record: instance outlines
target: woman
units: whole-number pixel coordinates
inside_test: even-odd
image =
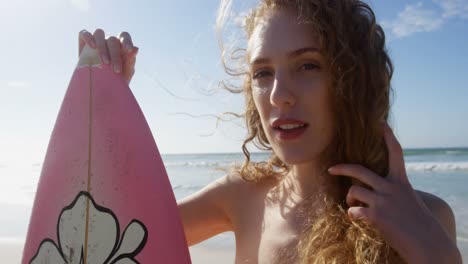
[[[456,236],[453,212],[446,202],[433,195],[414,190],[409,183],[405,169],[402,150],[386,121],[389,113],[390,84],[393,68],[386,52],[384,35],[370,8],[359,0],[311,0],[307,1],[264,0],[246,17],[245,26],[248,41],[245,56],[246,70],[227,69],[230,74],[244,77],[244,83],[240,90],[246,94],[245,116],[249,134],[243,145],[246,160],[244,165],[178,203],[188,243],[194,245],[224,231],[234,231],[236,238],[236,263],[461,263],[461,257],[456,245]],[[111,63],[130,83],[138,49],[134,47],[130,35],[124,31],[119,37],[105,37],[104,31],[98,29],[92,34],[86,31],[80,32],[80,51],[85,43],[99,50],[104,63]],[[270,160],[260,163],[251,163],[246,145],[250,141],[272,152]]]

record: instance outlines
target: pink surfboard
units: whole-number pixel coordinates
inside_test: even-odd
[[[36,194],[23,254],[22,263],[46,264],[70,263],[83,264],[110,264],[149,263],[180,264],[191,263],[188,249],[174,195],[161,158],[149,127],[131,91],[123,78],[112,71],[109,65],[101,65],[95,50],[85,46],[71,80],[60,110],[48,147]]]

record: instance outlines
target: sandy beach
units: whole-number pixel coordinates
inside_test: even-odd
[[[193,264],[214,264],[225,263],[227,264],[234,263],[235,257],[235,249],[216,249],[208,247],[204,245],[196,245],[189,248]],[[16,264],[20,263],[21,259],[22,250],[23,244],[19,242],[0,242],[0,259],[2,259],[2,264]],[[468,242],[461,242],[458,246],[462,254],[463,259],[466,264],[468,260]]]
[[[2,263],[8,264],[12,263],[10,264],[20,263],[22,254],[23,244],[21,243],[14,243],[0,242],[0,258],[2,259]]]
[[[190,253],[192,260],[192,264],[207,264],[230,263],[234,263],[235,253],[233,248],[232,250],[226,249],[212,249],[202,245],[197,245],[190,247]],[[1,264],[16,264],[20,263],[22,254],[23,244],[19,242],[0,242],[0,259],[2,259]]]

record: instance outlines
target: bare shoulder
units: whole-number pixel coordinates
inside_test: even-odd
[[[247,182],[245,181],[239,176],[235,174],[227,174],[208,184],[200,190],[193,194],[183,199],[179,202],[181,204],[192,203],[199,200],[201,205],[209,204],[213,207],[216,207],[223,211],[228,207],[228,202],[232,199],[231,197],[237,194],[242,193],[242,188],[246,189]]]
[[[261,190],[268,190],[278,182],[272,177],[265,177],[260,180],[256,182],[246,180],[238,173],[230,173],[219,179],[218,183],[220,187],[223,191],[222,194],[226,199],[231,200],[237,201],[242,200],[245,198],[249,198],[253,195],[259,194],[264,192]]]
[[[200,190],[178,201],[178,206],[188,245],[192,245],[196,244],[222,232],[230,231],[234,231],[235,227],[233,223],[242,212],[239,208],[246,208],[246,205],[250,204],[252,200],[252,195],[258,193],[259,188],[262,184],[246,181],[240,175],[230,173],[210,183]]]
[[[415,190],[416,192],[424,202],[427,207],[431,212],[436,219],[440,222],[452,239],[452,240],[456,242],[456,227],[454,214],[451,208],[446,201],[437,196],[433,194],[417,190]]]
[[[188,245],[190,246],[196,244],[220,233],[233,230],[231,215],[229,210],[230,206],[231,197],[239,187],[235,187],[241,183],[235,177],[227,175],[210,183],[200,190],[178,201],[178,207]]]

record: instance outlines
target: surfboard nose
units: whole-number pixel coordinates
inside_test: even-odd
[[[85,45],[80,55],[78,63],[76,67],[86,66],[101,65],[101,62],[97,49],[93,49],[86,44]]]

